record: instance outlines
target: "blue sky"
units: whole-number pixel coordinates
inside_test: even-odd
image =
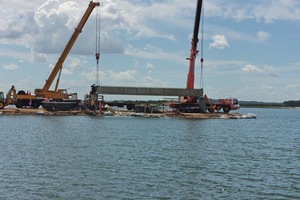
[[[96,27],[96,12],[100,14],[100,36],[101,56],[99,65],[100,69],[100,85],[118,86],[165,87],[185,88],[189,63],[186,59],[189,55],[196,5],[196,0],[182,3],[182,0],[153,0],[149,1],[133,0],[101,0],[99,9],[94,10],[88,21],[65,62],[59,88],[66,88],[71,92],[77,92],[80,98],[90,90],[90,85],[96,82],[95,37]],[[300,100],[300,35],[300,0],[253,0],[249,1],[233,0],[204,0],[204,32],[203,36],[204,72],[204,92],[211,98],[235,97],[241,100],[250,100],[272,102],[282,102],[286,100]],[[32,91],[36,88],[41,88],[80,19],[88,6],[89,1],[76,0],[72,1],[58,0],[49,0],[45,1],[35,0],[29,2],[12,0],[1,2],[0,21],[0,90],[6,92],[12,84],[19,90]],[[196,63],[195,76],[195,88],[200,88],[200,64],[201,52],[199,52]],[[140,97],[108,96],[107,99],[157,99],[157,97]],[[200,51],[201,44],[197,46]]]

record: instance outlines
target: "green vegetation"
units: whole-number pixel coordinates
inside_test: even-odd
[[[300,107],[300,100],[296,101],[291,100],[287,101],[285,101],[282,103],[286,106],[291,107]]]
[[[269,108],[280,107],[284,107],[284,104],[283,103],[269,102],[265,102],[249,101],[240,101],[240,106],[243,107],[260,107]]]
[[[284,101],[283,103],[269,102],[265,102],[249,101],[240,101],[240,106],[243,107],[257,107],[270,108],[274,108],[291,107],[300,107],[300,100],[298,101],[294,101],[290,100],[288,101]]]

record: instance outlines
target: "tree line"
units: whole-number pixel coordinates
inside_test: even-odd
[[[300,107],[300,100],[296,101],[292,100],[288,100],[290,101],[285,101],[283,102],[284,106],[293,107]]]

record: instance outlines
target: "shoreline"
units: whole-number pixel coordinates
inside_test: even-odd
[[[117,116],[148,117],[176,117],[180,118],[199,119],[230,119],[230,117],[238,117],[242,115],[239,113],[225,113],[221,112],[209,113],[178,113],[171,111],[167,111],[159,113],[141,113],[125,110],[119,110],[109,109],[105,111],[93,111],[89,110],[85,111],[80,110],[62,111],[53,111],[55,112],[48,111],[42,108],[35,109],[31,108],[8,108],[10,107],[0,110],[1,115],[33,115],[56,116]]]

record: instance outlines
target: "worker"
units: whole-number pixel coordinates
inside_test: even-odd
[[[80,100],[79,105],[80,109],[83,111],[87,110],[86,109],[86,108],[85,104],[81,101]]]
[[[103,105],[101,100],[100,102],[99,100],[99,110],[102,111],[102,105]]]
[[[173,105],[173,100],[171,100],[170,103],[170,108],[173,108],[174,104]]]
[[[95,101],[93,99],[91,102],[91,109],[94,110],[95,110]]]

